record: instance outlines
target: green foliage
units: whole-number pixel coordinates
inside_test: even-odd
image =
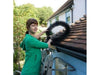
[[[18,64],[14,63],[13,65],[14,69],[13,67],[14,72],[16,70],[18,70]]]
[[[42,24],[46,25],[47,24],[46,21],[50,16],[50,14],[51,16],[53,12],[51,8],[52,7],[41,7],[43,8],[38,8],[38,12],[39,10],[38,14],[37,14],[39,19],[40,19],[39,23]]]
[[[18,65],[19,61],[21,61],[25,59],[25,52],[22,50],[21,49],[19,46],[21,42],[25,36],[26,28],[26,21],[30,18],[34,18],[38,20],[36,21],[40,22],[38,23],[42,25],[43,23],[46,27],[46,19],[50,17],[52,13],[53,13],[51,8],[50,7],[46,7],[38,8],[34,7],[34,5],[27,3],[29,4],[24,4],[20,6],[16,6],[15,1],[13,0],[13,7],[14,5],[13,10],[13,39],[14,53],[13,58],[14,56],[14,61],[13,59],[14,65],[13,63],[14,70],[18,70],[20,67]],[[43,38],[42,39],[43,41]]]
[[[25,56],[25,53],[22,49],[20,52],[20,60],[24,60]]]
[[[14,52],[14,60],[13,58],[14,63],[16,63],[17,65],[18,57],[18,51],[16,49]]]

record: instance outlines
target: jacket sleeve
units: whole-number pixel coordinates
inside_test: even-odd
[[[27,40],[27,44],[29,47],[42,48],[48,48],[48,44],[44,42],[42,42],[36,39],[29,39]]]
[[[24,45],[22,41],[20,44],[20,47],[24,50],[26,50],[25,45],[25,43]]]

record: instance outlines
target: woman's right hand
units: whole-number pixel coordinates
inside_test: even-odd
[[[47,43],[48,43],[49,49],[51,46],[51,44],[52,40],[50,38]]]

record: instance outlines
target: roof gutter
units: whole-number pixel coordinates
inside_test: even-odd
[[[57,50],[64,53],[72,56],[85,62],[86,62],[86,55],[78,52],[74,51],[64,48],[56,46]]]

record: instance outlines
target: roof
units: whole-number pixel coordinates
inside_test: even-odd
[[[86,54],[86,25],[87,19],[86,21],[86,16],[85,15],[81,18],[79,18],[81,19],[77,21],[71,25],[71,30],[68,36],[66,37],[68,38],[66,38],[57,45],[60,47],[61,47],[72,50],[83,53],[84,54]]]
[[[52,18],[58,14],[65,10],[73,4],[73,0],[69,0],[65,2],[54,14],[47,19],[48,20]]]

